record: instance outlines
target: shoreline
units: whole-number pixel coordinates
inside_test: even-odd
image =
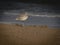
[[[58,26],[54,26],[42,25],[26,25],[20,24],[8,23],[0,23],[0,26],[2,24],[7,25],[11,25],[18,26],[27,27],[31,26],[29,27],[42,27],[42,28],[46,27],[50,29],[60,29],[60,25],[58,28]]]

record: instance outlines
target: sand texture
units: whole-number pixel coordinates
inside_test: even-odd
[[[19,25],[15,24],[17,25],[9,24],[0,24],[0,45],[60,45],[60,29],[58,29],[54,28],[56,29],[52,28],[53,29],[46,27],[48,26],[25,26]]]

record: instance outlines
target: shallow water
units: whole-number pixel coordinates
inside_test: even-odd
[[[9,15],[4,14],[4,12],[17,13],[18,14],[19,13],[26,12],[34,14],[42,14],[55,15],[60,15],[60,8],[56,6],[47,5],[37,4],[25,3],[6,3],[2,5],[2,10],[3,8],[2,15],[0,13],[0,23],[10,23],[11,25],[11,23],[15,24],[19,24],[32,25],[46,25],[52,27],[60,27],[60,18],[59,17],[51,18],[53,17],[47,18],[49,17],[42,17],[44,18],[40,17],[33,17],[31,16],[28,18],[29,19],[24,22],[18,21],[15,20],[17,16],[18,15],[8,14]],[[12,5],[10,6],[8,6],[8,4]],[[4,6],[5,4],[5,8]],[[6,4],[7,4],[7,5],[6,6]],[[23,5],[24,5],[24,6],[23,7]],[[0,12],[1,12],[1,11],[0,10]]]
[[[23,24],[24,22],[24,25],[46,25],[52,27],[50,26],[55,27],[60,27],[60,18],[56,17],[55,18],[49,17],[33,17],[31,16],[27,19],[29,20],[24,21],[26,22],[18,21],[15,20],[17,16],[11,15],[0,15],[1,19],[0,17],[0,23],[6,23],[19,24]]]

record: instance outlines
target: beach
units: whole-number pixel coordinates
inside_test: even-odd
[[[42,26],[31,25],[27,26],[24,26],[16,24],[0,24],[0,45],[60,45],[59,41],[60,43],[60,37],[59,39],[60,35],[60,28],[50,28],[47,26],[46,25],[44,26],[40,25]]]

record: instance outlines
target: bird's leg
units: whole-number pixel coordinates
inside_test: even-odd
[[[24,25],[24,20],[22,25],[23,27]]]
[[[24,22],[23,25],[24,27]]]

